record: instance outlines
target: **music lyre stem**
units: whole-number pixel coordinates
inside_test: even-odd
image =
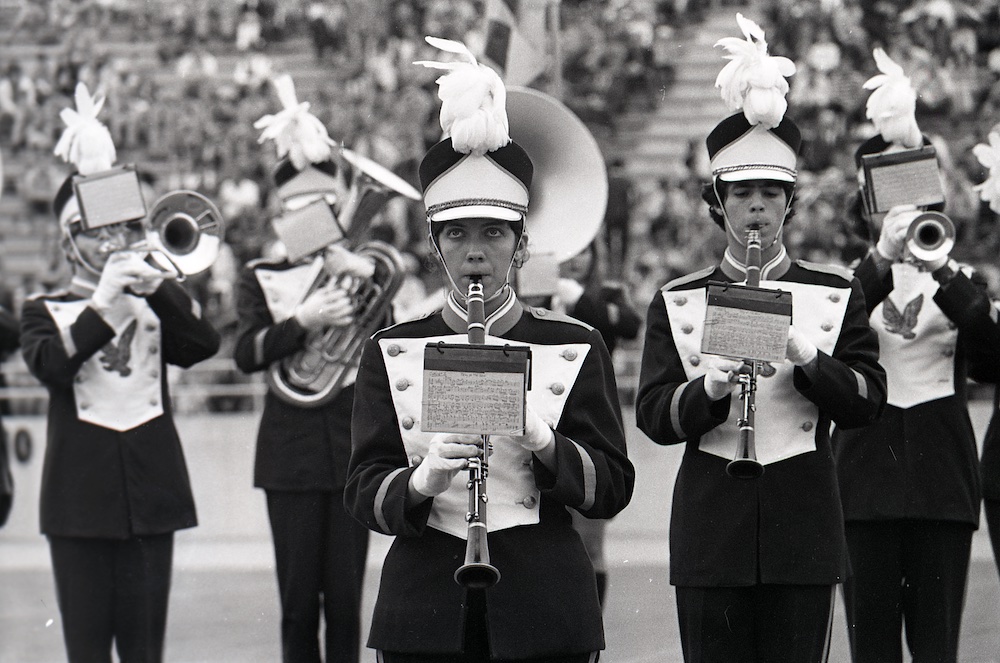
[[[489,588],[500,580],[500,571],[490,563],[487,536],[487,524],[486,509],[488,501],[486,490],[486,480],[488,473],[488,460],[491,447],[488,435],[482,435],[482,456],[469,461],[469,480],[467,485],[469,492],[469,510],[467,516],[468,525],[466,554],[464,564],[457,569],[454,575],[456,582],[463,587],[475,589]],[[483,287],[479,279],[473,278],[469,285],[466,302],[468,311],[467,324],[468,342],[472,345],[485,345],[485,307]]]
[[[747,360],[750,366],[750,373],[740,373],[739,378],[741,386],[740,398],[742,406],[741,415],[738,421],[738,440],[735,458],[727,464],[726,471],[730,477],[741,479],[752,479],[760,477],[764,471],[764,466],[757,460],[755,450],[755,398],[760,361],[755,360]],[[759,226],[752,225],[747,229],[746,262],[747,286],[758,287],[760,283],[761,269],[761,243]]]

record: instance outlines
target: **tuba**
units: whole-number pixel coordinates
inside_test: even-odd
[[[405,270],[400,253],[388,243],[373,240],[359,244],[351,250],[354,256],[373,265],[371,276],[362,277],[346,272],[331,272],[325,264],[301,301],[316,291],[334,284],[345,289],[355,303],[355,322],[349,327],[327,329],[308,335],[304,349],[271,365],[266,374],[266,382],[273,393],[286,403],[306,408],[319,407],[331,401],[354,374],[360,349],[364,341],[384,325],[393,299],[402,284]],[[345,231],[348,243],[366,230],[372,217],[394,196],[401,195],[414,200],[421,199],[420,193],[404,180],[377,163],[344,147],[340,152],[344,160],[351,164],[351,182],[346,194],[337,197],[337,221]]]

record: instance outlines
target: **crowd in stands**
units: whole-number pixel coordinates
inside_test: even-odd
[[[412,66],[414,59],[439,59],[440,53],[423,43],[424,34],[465,41],[475,53],[482,44],[484,0],[234,0],[206,3],[195,0],[22,0],[0,47],[0,146],[8,172],[2,212],[8,216],[12,197],[23,207],[0,223],[0,233],[27,227],[48,238],[47,250],[59,251],[48,208],[52,193],[68,172],[51,154],[63,126],[58,112],[71,104],[74,86],[79,80],[107,97],[103,114],[119,150],[119,163],[136,163],[159,193],[189,187],[215,199],[227,220],[228,254],[219,260],[212,276],[196,280],[223,327],[233,322],[230,285],[238,265],[265,252],[270,242],[272,147],[259,145],[254,120],[280,108],[269,79],[277,73],[293,73],[300,102],[308,101],[333,138],[414,182],[416,160],[438,137],[435,71]],[[847,213],[856,189],[852,151],[872,131],[865,119],[863,81],[877,73],[871,53],[879,45],[904,67],[920,93],[917,120],[938,146],[948,176],[948,212],[960,227],[958,256],[994,272],[1000,244],[994,217],[980,205],[972,186],[985,175],[970,152],[1000,118],[1000,10],[990,0],[916,0],[889,3],[866,0],[767,0],[703,3],[680,0],[562,0],[560,9],[563,100],[588,124],[611,158],[621,154],[628,174],[628,240],[617,243],[611,272],[628,283],[639,308],[665,279],[705,266],[721,241],[700,197],[706,177],[703,137],[693,137],[689,159],[654,177],[628,169],[618,129],[623,116],[654,112],[675,78],[672,44],[697,30],[710,5],[732,5],[761,17],[772,52],[792,58],[799,69],[791,81],[790,109],[806,138],[796,203],[797,217],[789,226],[787,243],[801,257],[848,264],[865,250]],[[380,216],[380,233],[408,253],[416,277],[431,288],[435,281],[418,206],[394,199]],[[22,291],[57,286],[63,273],[24,275],[25,284],[6,284]]]

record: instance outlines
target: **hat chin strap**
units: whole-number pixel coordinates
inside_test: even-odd
[[[75,263],[81,266],[88,274],[96,277],[100,277],[103,271],[97,268],[88,260],[82,254],[72,234],[67,231],[67,238],[72,251],[72,257]]]
[[[746,237],[737,237],[731,229],[732,227],[718,188],[718,178],[713,179],[713,188],[716,198],[719,202],[726,232],[741,241],[741,245],[746,246]],[[794,182],[792,185],[792,191],[786,202],[786,206],[777,230],[771,243],[767,246],[762,246],[761,250],[766,251],[775,245],[782,230],[788,214],[791,208],[792,200],[794,195],[795,187]]]
[[[434,235],[432,233],[428,235],[434,248],[438,259],[441,264],[452,287],[456,293],[461,293],[464,291],[458,285],[449,269]],[[500,297],[510,285],[510,274],[514,264],[516,249],[512,255],[505,274],[504,281],[494,294],[484,299],[484,304],[490,303]],[[523,230],[518,239],[518,243],[524,234]],[[463,300],[467,298],[463,294]]]

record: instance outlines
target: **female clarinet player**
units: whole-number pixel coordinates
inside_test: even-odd
[[[611,518],[629,503],[635,474],[628,458],[611,361],[599,332],[568,317],[523,306],[510,286],[511,271],[526,260],[526,218],[533,165],[523,148],[509,139],[502,81],[458,43],[428,38],[430,44],[461,55],[467,61],[428,65],[452,70],[438,80],[443,105],[441,119],[446,138],[428,150],[419,168],[431,246],[444,270],[450,291],[443,309],[422,319],[393,326],[374,335],[364,346],[356,387],[352,452],[345,501],[350,512],[372,530],[397,537],[386,557],[368,645],[387,663],[501,661],[594,662],[604,645],[602,618],[593,568],[581,540],[572,527],[570,508],[590,518]],[[454,576],[470,549],[468,469],[485,459],[481,435],[425,432],[422,427],[423,354],[428,342],[464,343],[479,328],[487,343],[531,348],[531,373],[522,434],[490,437],[487,537],[479,537],[500,580],[459,584]],[[473,281],[482,284],[483,320],[472,325],[468,294]]]

